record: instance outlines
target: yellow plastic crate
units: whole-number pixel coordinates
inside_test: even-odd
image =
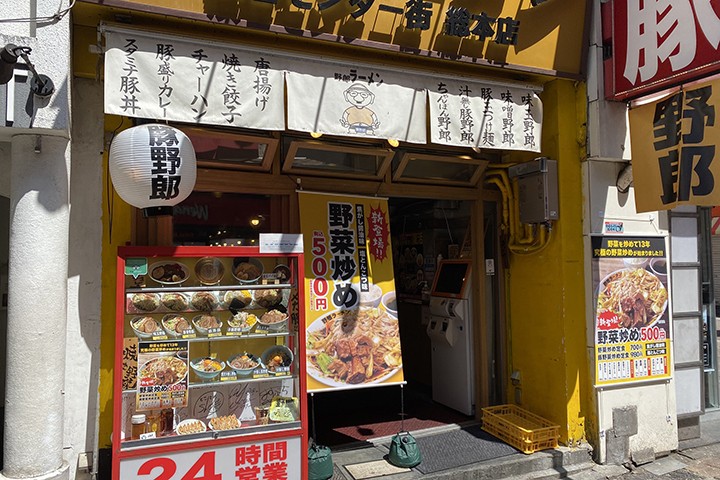
[[[509,404],[482,408],[483,415],[482,419],[483,423],[482,429],[525,453],[530,454],[543,449],[554,448],[558,447],[559,430],[558,426],[539,416],[514,405]]]

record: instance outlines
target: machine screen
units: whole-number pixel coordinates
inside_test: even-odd
[[[451,262],[441,262],[435,280],[431,295],[459,297],[463,294],[464,285],[466,280],[468,280],[470,266],[469,262],[460,261]]]

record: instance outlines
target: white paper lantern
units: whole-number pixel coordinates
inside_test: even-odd
[[[169,213],[171,207],[181,202],[191,194],[196,181],[196,158],[194,149],[188,137],[178,129],[163,124],[145,124],[128,129],[118,134],[113,140],[109,155],[109,169],[113,185],[119,196],[126,202],[138,208],[142,208],[152,212],[164,214]]]

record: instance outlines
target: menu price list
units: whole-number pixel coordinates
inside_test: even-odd
[[[629,379],[637,379],[662,375],[667,374],[667,357],[661,356],[662,357],[643,358],[631,360],[620,360],[598,363],[598,381],[605,381]]]

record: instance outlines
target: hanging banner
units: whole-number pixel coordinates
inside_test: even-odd
[[[542,116],[542,104],[538,96],[531,90],[448,80],[436,83],[435,88],[429,90],[431,143],[488,149],[518,150],[540,152]]]
[[[593,254],[592,258],[593,286],[595,293],[595,359],[596,371],[595,386],[651,380],[670,377],[670,346],[671,332],[669,316],[669,293],[667,279],[667,258],[664,237],[626,237],[596,236],[591,239]]]
[[[183,339],[178,341],[154,342],[139,342],[137,364],[138,362],[137,374],[136,411],[156,410],[166,408],[186,407],[188,403],[188,341]]]
[[[307,340],[306,357],[308,391],[334,390],[404,383],[389,228],[388,205],[385,199],[299,192],[301,228],[305,235],[305,267]]]
[[[703,206],[712,206],[720,204],[720,161],[715,161],[720,140],[720,122],[715,120],[716,112],[720,113],[720,79],[683,90],[654,102],[629,110],[633,174],[637,212],[643,212],[670,209],[678,205],[689,204]]]
[[[380,68],[349,64],[345,65],[307,61],[301,62],[296,61],[287,63],[288,115],[288,129],[344,136],[391,139],[414,143],[426,143],[426,109],[424,85],[411,76]]]
[[[105,94],[105,113],[138,118],[243,127],[265,130],[285,130],[283,70],[278,68],[279,58],[242,48],[233,48],[207,42],[193,42],[174,37],[166,37],[127,31],[108,31],[106,35],[105,72],[104,76]]]

